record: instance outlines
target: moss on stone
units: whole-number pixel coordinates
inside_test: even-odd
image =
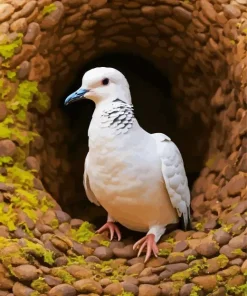
[[[127,292],[123,291],[122,293],[117,295],[118,296],[134,296],[134,294],[130,292]]]
[[[110,243],[110,241],[104,240],[100,241],[100,243],[99,241],[100,245],[104,246],[109,247]]]
[[[245,295],[243,296],[247,295],[247,281],[246,283],[240,286],[231,286],[228,284],[225,285],[226,289],[230,296],[231,295],[242,295],[240,296]]]
[[[56,10],[57,8],[55,4],[53,3],[45,6],[44,7],[41,13],[42,13],[43,16],[47,15]]]
[[[244,255],[246,254],[242,251],[243,250],[239,248],[237,249],[236,249],[231,252],[232,254],[240,256]]]
[[[68,257],[68,261],[67,266],[81,264],[79,265],[84,265],[85,263],[85,261],[84,256],[74,255],[72,256],[68,256],[67,259]]]
[[[200,294],[197,292],[201,291],[201,288],[199,286],[195,285],[192,287],[191,293],[190,291],[190,296],[197,296]]]
[[[8,70],[6,74],[8,79],[12,80],[10,81],[15,81],[16,79],[16,73],[17,72]]]
[[[71,230],[71,234],[74,240],[81,243],[90,241],[95,235],[95,234],[92,230],[92,225],[88,222],[87,221],[82,223],[78,230],[73,229]]]
[[[45,293],[49,291],[50,288],[48,284],[46,283],[44,278],[40,277],[39,278],[33,281],[32,280],[31,286],[33,289],[41,293]]]
[[[53,268],[51,273],[53,274],[51,275],[58,277],[64,281],[62,282],[69,284],[73,284],[76,280],[73,276],[62,267],[56,267],[58,268]]]
[[[16,227],[17,215],[13,209],[13,205],[12,204],[8,205],[6,203],[2,202],[1,204],[0,202],[0,224],[6,225],[5,226],[9,229],[7,230],[12,231],[16,230]]]
[[[23,33],[19,33],[18,32],[17,37],[14,41],[10,42],[7,37],[1,42],[0,47],[0,55],[5,59],[12,58],[10,57],[14,56],[16,48],[20,47],[22,44]]]
[[[217,262],[221,268],[223,268],[228,264],[229,260],[226,255],[222,254],[217,257]]]
[[[192,261],[196,259],[196,256],[192,255],[189,255],[187,258],[188,263],[189,262]]]
[[[165,257],[170,255],[171,251],[171,249],[159,249],[159,251],[158,255],[162,257]]]
[[[0,157],[0,166],[4,166],[5,164],[9,164],[8,165],[13,163],[13,158],[9,156],[4,156]]]

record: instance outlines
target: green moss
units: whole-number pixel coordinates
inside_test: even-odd
[[[61,267],[56,268],[52,269],[52,275],[58,277],[64,281],[62,282],[68,283],[66,284],[71,284],[75,282],[76,280],[72,275]]]
[[[53,229],[57,229],[59,226],[59,222],[55,217],[51,222],[51,224],[50,224]]]
[[[3,79],[0,79],[0,94],[2,99],[4,99],[8,94],[11,90],[11,88],[8,84],[7,86]]]
[[[72,229],[71,232],[73,239],[74,239],[78,242],[82,242],[81,243],[90,241],[95,235],[95,233],[91,230],[92,226],[89,222],[85,221],[87,222],[83,222],[81,226],[80,226],[78,230]]]
[[[246,283],[240,286],[231,286],[227,284],[225,286],[228,293],[230,293],[230,295],[237,295],[246,296],[247,294],[247,281]]]
[[[36,102],[35,100],[34,106],[38,112],[42,113],[42,114],[46,112],[49,109],[50,105],[50,97],[44,92],[40,92],[36,94],[37,98]]]
[[[103,240],[99,242],[100,244],[100,245],[104,246],[109,247],[110,243],[110,241]]]
[[[231,252],[233,254],[241,256],[244,256],[246,254],[241,250],[243,249],[238,248],[240,249],[236,249]]]
[[[192,261],[196,259],[196,256],[192,255],[189,255],[187,258],[188,263],[189,262]]]
[[[199,286],[194,285],[192,288],[191,293],[190,291],[190,296],[198,296],[199,295],[198,292],[202,290],[201,289]]]
[[[7,76],[11,81],[15,81],[16,77],[16,72],[8,70],[7,72]]]
[[[46,283],[44,278],[40,277],[39,278],[33,281],[32,280],[31,286],[33,289],[41,293],[45,293],[49,291],[49,285]]]
[[[43,197],[41,201],[40,210],[44,213],[49,209],[54,208],[54,206],[55,206],[53,202],[48,199],[47,197]]]
[[[117,295],[118,296],[134,296],[134,294],[130,292],[127,292],[123,291],[122,293]]]
[[[0,55],[5,59],[11,58],[15,53],[15,49],[21,46],[22,46],[22,40],[23,34],[19,33],[18,32],[17,37],[14,41],[10,42],[9,41],[7,38],[0,45]]]
[[[170,255],[171,251],[171,249],[159,249],[159,251],[158,256],[165,257]]]
[[[0,166],[2,166],[6,164],[12,164],[13,162],[13,161],[12,157],[8,156],[4,156],[0,157]]]
[[[40,293],[37,291],[35,291],[31,293],[30,296],[40,296]]]
[[[21,248],[22,251],[26,253],[30,253],[29,252],[33,253],[38,257],[42,257],[45,263],[52,265],[54,262],[53,256],[53,252],[49,250],[48,250],[43,246],[39,244],[31,242],[32,241],[26,240],[25,239],[26,245],[26,246]]]
[[[235,224],[227,224],[229,225],[225,224],[222,224],[222,228],[224,231],[229,233],[232,228],[234,225]]]
[[[181,272],[174,273],[171,277],[172,280],[175,281],[185,281],[193,276],[195,276],[199,274],[201,270],[205,269],[207,267],[206,258],[201,259],[203,260],[198,260],[198,262],[194,264],[189,268],[188,269]]]
[[[201,231],[204,229],[204,223],[200,222],[198,223],[196,223],[195,228],[196,230]]]
[[[4,122],[0,123],[0,139],[8,139],[11,137],[11,133],[12,134],[10,129],[6,126]]]
[[[25,189],[28,189],[33,187],[33,181],[34,177],[32,173],[28,171],[21,169],[15,165],[12,167],[7,168],[8,176],[12,181],[12,182],[22,186]],[[24,189],[19,189],[19,190],[23,190]],[[26,194],[28,194],[27,192],[26,190]]]
[[[164,241],[171,244],[173,244],[175,243],[175,239],[173,237],[170,237]]]
[[[70,265],[74,265],[78,264],[83,265],[85,264],[85,261],[84,256],[80,256],[74,255],[73,256],[69,256],[68,259],[68,264],[67,262],[68,267]]]
[[[17,218],[17,216],[14,210],[13,209],[13,205],[11,204],[7,206],[4,202],[0,203],[0,224],[2,224],[6,226],[9,230],[9,231],[13,231],[16,230],[16,225],[15,225]]]
[[[222,268],[226,267],[229,261],[229,259],[223,254],[219,255],[217,258],[217,262],[221,268]]]
[[[52,4],[44,6],[43,10],[42,11],[42,15],[44,16],[49,14],[57,9],[56,5],[52,3]]]

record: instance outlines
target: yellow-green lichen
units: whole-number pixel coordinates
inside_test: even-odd
[[[18,47],[22,46],[22,40],[23,34],[18,32],[17,37],[14,41],[10,42],[7,37],[1,42],[0,47],[0,56],[1,56],[5,59],[11,58],[15,53],[15,51]]]
[[[52,4],[44,6],[43,10],[42,11],[42,15],[44,16],[49,14],[57,9],[56,5],[53,3]]]
[[[238,286],[231,286],[228,284],[225,285],[226,289],[229,294],[227,295],[235,295],[246,296],[247,294],[247,281],[245,284]]]
[[[204,228],[204,223],[200,222],[199,222],[195,224],[195,229],[199,231],[202,231]]]
[[[16,230],[16,226],[15,224],[17,219],[17,215],[13,209],[13,205],[12,204],[8,205],[3,202],[1,202],[0,205],[0,224],[2,224],[6,226],[9,230],[9,231],[13,231]]]
[[[134,294],[130,292],[127,292],[123,291],[122,293],[117,295],[118,296],[134,296]]]
[[[240,256],[244,256],[246,254],[241,250],[243,249],[238,248],[240,249],[236,249],[231,252],[232,254]]]
[[[200,294],[197,292],[201,291],[201,288],[199,286],[195,285],[192,287],[191,293],[190,291],[190,296],[197,296]]]
[[[75,282],[76,280],[72,275],[63,268],[61,267],[56,267],[58,268],[53,268],[51,272],[52,275],[58,277],[63,280],[64,283],[71,284]]]
[[[49,291],[50,288],[48,284],[46,283],[44,278],[40,277],[39,278],[33,281],[32,280],[31,286],[33,289],[41,293],[45,293]]]
[[[169,256],[172,250],[170,249],[159,249],[158,257],[159,256],[164,257]]]
[[[69,266],[70,265],[77,265],[75,264],[84,265],[85,263],[85,261],[84,256],[76,255],[72,255],[74,256],[70,256],[68,257],[68,261],[67,265]]]
[[[71,232],[73,239],[77,241],[77,242],[81,242],[81,243],[90,241],[95,235],[95,234],[92,230],[92,226],[88,221],[82,223],[78,230],[72,229]]]
[[[192,261],[196,259],[196,256],[193,255],[189,255],[187,258],[187,262],[188,262]]]
[[[8,164],[9,165],[13,163],[13,158],[9,156],[4,156],[0,157],[0,166],[2,166],[6,164]]]
[[[217,258],[217,262],[221,268],[222,268],[226,267],[229,261],[229,259],[223,254],[219,255]]]
[[[14,71],[12,71],[8,70],[7,72],[7,76],[11,81],[15,81],[16,76],[16,72]]]
[[[99,242],[100,244],[100,245],[104,246],[109,247],[110,243],[110,241],[103,240]]]
[[[33,181],[34,177],[32,173],[23,169],[20,168],[15,165],[14,166],[7,168],[8,175],[8,179],[9,177],[13,183],[20,185],[25,189],[28,189],[33,187]],[[18,189],[21,190],[23,189]],[[27,195],[27,192],[26,193]]]

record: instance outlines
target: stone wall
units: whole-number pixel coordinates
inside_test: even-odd
[[[247,9],[245,0],[203,0],[193,1],[165,0],[155,1],[143,0],[130,1],[114,0],[65,0],[61,1],[41,0],[0,0],[0,96],[0,235],[0,295],[48,295],[75,295],[92,292],[96,295],[128,295],[151,295],[189,295],[191,291],[197,295],[244,295],[247,269],[246,253],[247,193],[246,189],[247,157],[246,151],[247,141]],[[143,265],[143,259],[133,259],[136,255],[131,249],[132,241],[125,240],[122,244],[113,243],[109,246],[104,237],[94,235],[85,223],[71,218],[65,214],[51,196],[60,202],[68,201],[74,194],[67,149],[70,138],[67,122],[58,107],[58,103],[68,84],[73,80],[79,67],[103,53],[112,52],[135,52],[149,60],[168,76],[173,86],[173,95],[180,117],[180,126],[189,124],[191,112],[199,115],[206,129],[213,129],[209,141],[208,161],[193,189],[193,231],[186,232],[178,231],[164,237],[160,245],[161,257]],[[123,294],[121,288],[128,292]]]

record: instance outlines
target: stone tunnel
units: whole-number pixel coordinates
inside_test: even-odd
[[[137,0],[133,1],[113,0],[0,0],[0,225],[0,296],[45,296],[108,295],[112,296],[219,295],[247,295],[247,108],[247,0]],[[159,257],[151,259],[144,265],[144,256],[138,257],[132,246],[140,234],[124,229],[124,240],[109,242],[107,234],[95,235],[95,229],[107,218],[104,210],[91,204],[86,197],[82,183],[84,161],[88,148],[87,131],[94,107],[93,102],[85,101],[64,108],[65,97],[78,88],[85,71],[98,66],[115,67],[124,73],[129,82],[137,119],[149,133],[160,132],[167,134],[177,145],[183,157],[191,191],[192,222],[190,230],[172,229],[163,236],[159,243]]]

